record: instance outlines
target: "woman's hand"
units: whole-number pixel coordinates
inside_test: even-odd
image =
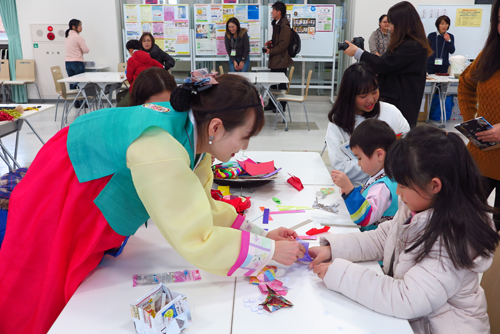
[[[331,174],[332,180],[340,189],[341,187],[341,191],[346,194],[350,193],[354,188],[350,180],[345,173],[342,172],[337,170],[332,170]]]
[[[331,261],[331,247],[329,246],[319,246],[315,247],[310,247],[308,251],[309,255],[314,259],[309,265],[309,268],[313,268],[317,266],[319,264],[326,261]]]
[[[446,41],[449,42],[450,42],[451,38],[449,34],[447,33],[446,32],[443,36]]]
[[[491,142],[495,142],[500,141],[500,123],[498,124],[494,124],[492,129],[489,130],[476,133],[477,138],[481,140]]]
[[[284,227],[280,227],[280,228],[267,232],[269,233],[265,236],[268,238],[276,241],[285,240],[295,240],[298,236],[296,232],[292,230],[288,229]]]
[[[275,250],[273,258],[277,262],[287,266],[291,265],[298,259],[304,257],[305,251],[305,247],[301,244],[297,242],[293,241],[282,240],[275,242]]]
[[[323,279],[327,272],[331,263],[323,263],[318,265],[313,269],[313,271],[316,275],[317,274],[320,279]]]
[[[358,47],[353,44],[350,42],[346,40],[345,42],[350,46],[345,50],[343,51],[344,53],[345,54],[351,57],[353,57],[358,48]]]
[[[375,56],[376,55],[380,57],[380,54],[377,52],[375,52]]]
[[[239,66],[237,62],[235,61],[233,61],[235,70],[238,71],[239,70]]]
[[[244,63],[242,60],[239,64],[239,69],[242,70],[243,70],[244,64]]]

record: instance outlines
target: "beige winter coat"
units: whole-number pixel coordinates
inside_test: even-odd
[[[369,232],[337,235],[331,235],[320,241],[324,245],[331,244],[333,262],[324,278],[324,282],[329,289],[339,292],[365,306],[375,311],[399,318],[408,319],[415,333],[420,334],[462,334],[489,333],[489,323],[485,295],[479,284],[478,272],[483,272],[492,264],[492,258],[477,257],[474,262],[477,266],[473,269],[456,269],[443,246],[439,259],[430,255],[416,265],[414,260],[418,249],[405,254],[403,250],[410,247],[418,237],[422,235],[433,210],[429,209],[414,215],[409,224],[404,224],[411,214],[407,206],[400,201],[399,210],[393,220],[380,224],[377,229]],[[394,251],[394,278],[387,275],[379,275],[363,266],[352,263],[351,261],[383,260],[385,274],[387,274]],[[437,255],[442,242],[438,240],[431,250]]]

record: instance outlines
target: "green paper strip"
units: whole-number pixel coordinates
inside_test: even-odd
[[[281,202],[278,198],[274,197],[272,199],[275,203],[280,204],[281,204]]]

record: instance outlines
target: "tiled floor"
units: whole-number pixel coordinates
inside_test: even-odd
[[[248,150],[281,151],[314,151],[321,152],[324,146],[324,140],[328,122],[327,115],[332,105],[328,102],[307,102],[306,104],[309,120],[311,127],[311,131],[307,131],[306,120],[302,106],[299,104],[292,104],[291,109],[292,121],[289,131],[279,130],[275,130],[275,114],[266,111],[266,124],[259,135],[251,139]],[[24,124],[21,134],[19,145],[18,160],[22,166],[29,166],[40,149],[42,144],[28,126]],[[54,120],[55,108],[48,111],[29,118],[31,124],[45,141],[49,140],[60,128],[60,121],[62,104],[60,104],[56,123]],[[15,143],[15,136],[11,135],[2,139],[5,145],[13,151]],[[0,175],[4,175],[8,170],[4,163],[0,161]],[[446,129],[454,132],[453,126],[458,121],[448,121]],[[323,156],[326,164],[329,164],[327,151]],[[74,120],[75,116],[73,111],[69,118],[70,122]],[[278,127],[283,127],[279,123]],[[317,131],[312,129],[317,127]]]

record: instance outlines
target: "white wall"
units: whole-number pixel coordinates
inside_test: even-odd
[[[354,28],[352,36],[345,36],[350,38],[360,36],[365,38],[365,49],[367,49],[368,40],[372,32],[378,28],[378,19],[382,14],[387,13],[390,7],[401,1],[399,0],[350,0],[353,2],[352,7],[352,18],[354,22]],[[417,10],[419,5],[436,5],[440,4],[447,5],[458,5],[462,4],[473,5],[475,0],[440,0],[436,1],[428,0],[412,0],[411,2]]]
[[[98,63],[110,66],[108,70],[116,73],[118,64],[121,60],[122,54],[121,47],[120,14],[117,0],[45,0],[17,0],[17,7],[23,58],[32,60],[34,56],[33,45],[31,38],[30,24],[35,23],[68,24],[71,19],[75,18],[82,21],[83,29],[82,34],[91,52],[83,56],[87,60],[94,60]],[[38,98],[34,85],[28,85],[28,96],[32,99]],[[45,72],[50,76],[50,69]]]

